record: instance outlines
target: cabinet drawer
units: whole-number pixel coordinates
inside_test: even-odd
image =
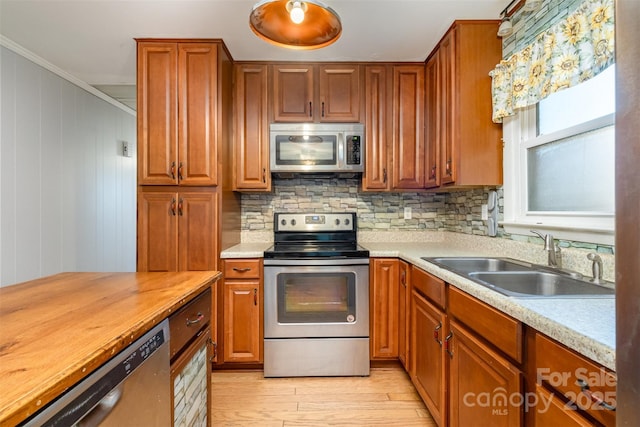
[[[235,279],[260,278],[260,259],[239,259],[237,260],[225,260],[224,267],[224,278],[229,279]]]
[[[523,355],[523,328],[520,322],[484,303],[452,286],[449,286],[449,312],[468,327],[509,356],[518,363],[522,363]]]
[[[561,394],[567,399],[569,404],[574,404],[581,409],[606,426],[615,426],[615,412],[607,409],[596,400],[600,399],[608,405],[615,407],[616,403],[616,375],[595,363],[541,334],[537,333],[535,337],[535,352],[536,380],[538,384],[546,385]],[[588,385],[588,390],[584,390],[578,382],[583,382]]]
[[[200,330],[210,323],[211,319],[211,290],[208,289],[169,318],[170,336],[170,356],[172,360],[182,350],[184,346],[194,338]]]
[[[429,299],[443,309],[445,306],[445,282],[438,278],[418,268],[412,267],[411,278],[412,286]]]
[[[552,394],[541,386],[536,383],[536,407],[527,408],[534,413],[535,426],[551,426],[574,427],[590,427],[594,425],[575,411],[569,408],[557,397]]]

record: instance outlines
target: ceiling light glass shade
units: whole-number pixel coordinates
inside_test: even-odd
[[[540,6],[542,2],[542,0],[526,0],[526,1],[523,7],[523,10],[529,12],[537,10]]]
[[[342,32],[342,26],[339,16],[334,10],[318,1],[264,0],[254,5],[249,18],[249,25],[253,32],[259,37],[272,44],[291,49],[318,49],[334,43],[340,36]],[[294,23],[293,18],[298,19],[302,13],[302,20],[298,23]]]
[[[513,32],[513,28],[509,18],[504,18],[501,23],[498,29],[497,35],[501,37],[505,37],[511,35]]]

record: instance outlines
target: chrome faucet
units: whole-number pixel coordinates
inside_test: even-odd
[[[555,244],[554,237],[550,234],[543,235],[539,232],[534,230],[529,230],[543,239],[544,243],[544,249],[548,254],[548,265],[551,267],[560,268],[562,267],[561,250],[559,246]]]
[[[590,281],[594,283],[599,284],[606,283],[603,279],[603,266],[601,257],[595,253],[588,253],[587,257],[592,263],[592,278]]]

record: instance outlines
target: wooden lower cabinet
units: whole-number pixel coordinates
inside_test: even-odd
[[[262,268],[260,259],[224,260],[223,303],[223,337],[222,342],[224,363],[263,363],[263,321]]]
[[[138,250],[137,271],[197,271],[216,270],[218,250],[216,215],[218,211],[218,199],[216,189],[201,188],[190,191],[157,191],[156,188],[138,192]]]
[[[444,351],[443,342],[446,329],[446,315],[443,311],[432,304],[414,288],[411,293],[411,359],[410,376],[415,387],[436,422],[440,426],[446,426],[448,421],[447,417],[446,390],[446,355]]]
[[[449,365],[449,426],[472,426],[513,427],[522,425],[523,408],[519,403],[523,395],[522,376],[520,370],[462,326],[450,319],[450,333],[445,340],[445,350],[450,358]]]
[[[171,384],[173,391],[172,417],[174,426],[209,425],[211,421],[211,371],[209,362],[212,357],[211,334],[210,328],[205,328],[198,337],[171,366]]]
[[[395,258],[372,258],[370,262],[370,311],[371,315],[370,324],[370,356],[372,360],[398,359],[398,312],[399,306],[398,302],[399,276],[399,260]]]
[[[398,304],[398,358],[407,372],[410,368],[409,351],[409,344],[410,338],[409,334],[410,328],[411,310],[410,265],[399,259]]]
[[[555,425],[594,425],[612,427],[616,425],[616,389],[617,381],[616,374],[537,331],[534,338],[533,351],[530,355],[531,363],[528,372],[530,384],[535,384],[535,393],[540,396],[536,406],[529,411],[533,416],[535,426],[546,426],[550,420],[567,420],[567,423]],[[554,404],[549,405],[549,398]]]

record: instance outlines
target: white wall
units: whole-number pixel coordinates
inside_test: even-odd
[[[88,85],[75,82],[38,64],[18,50],[0,46],[0,287],[64,271],[136,271],[136,119],[133,111],[119,107],[97,96]],[[133,157],[122,156],[122,141],[129,141]]]

